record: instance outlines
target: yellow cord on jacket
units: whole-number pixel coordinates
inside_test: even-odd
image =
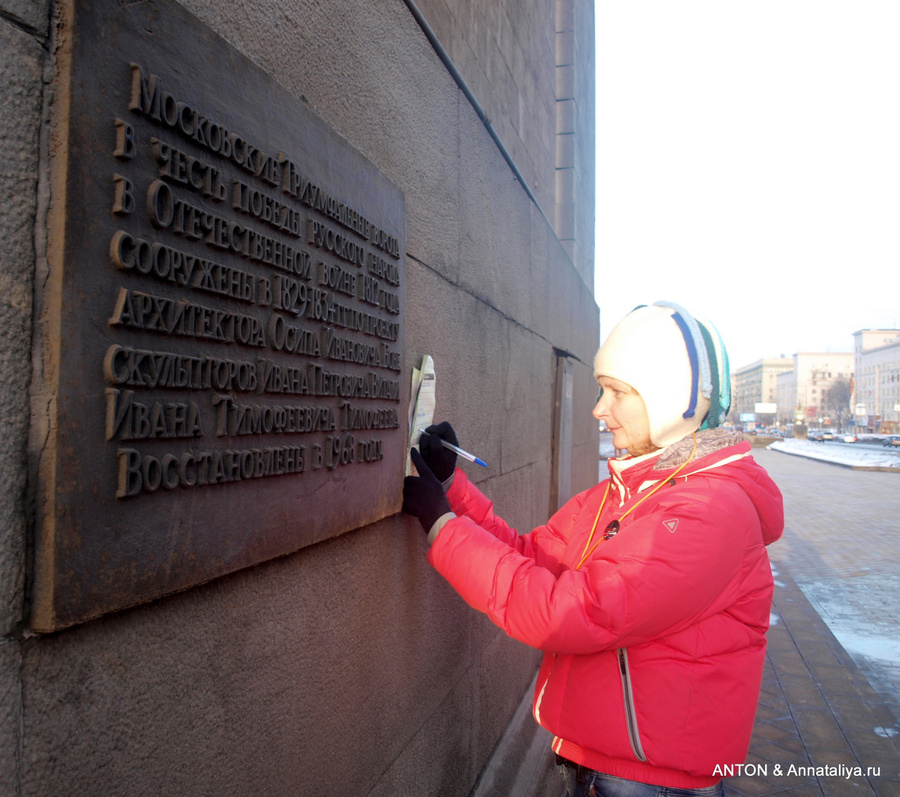
[[[697,445],[696,433],[693,433],[693,447],[689,457],[668,479],[662,480],[649,492],[622,514],[617,520],[621,522],[629,514],[641,504],[649,498],[664,485],[675,478],[691,461],[696,453]],[[593,538],[603,509],[610,491],[610,479],[599,508],[583,553],[575,569],[579,569],[604,539],[602,538],[588,550]]]

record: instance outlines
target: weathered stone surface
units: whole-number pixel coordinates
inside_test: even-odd
[[[39,42],[22,30],[0,19],[0,96],[0,222],[4,242],[0,249],[0,355],[0,460],[0,633],[7,633],[21,620],[24,576],[26,459],[29,410],[27,398],[31,373],[32,298],[35,254],[34,227],[37,194],[43,51]]]
[[[3,637],[0,641],[0,793],[8,795],[18,794],[17,780],[19,775],[19,730],[21,726],[22,712],[21,685],[20,679],[21,665],[21,652],[18,644]]]
[[[471,610],[427,564],[423,534],[415,520],[400,514],[160,600],[37,637],[14,636],[1,673],[24,703],[20,716],[12,716],[0,789],[25,795],[108,794],[155,797],[160,794],[272,795],[408,793],[468,794],[533,676],[536,656]],[[404,374],[424,351],[435,355],[438,368],[438,412],[453,421],[471,447],[492,465],[487,470],[463,463],[505,517],[523,531],[547,520],[554,349],[570,350],[579,360],[573,412],[578,420],[581,383],[589,404],[597,392],[582,374],[598,345],[597,310],[591,303],[593,278],[579,278],[563,246],[500,158],[489,153],[488,136],[403,2],[360,3],[356,0],[181,0],[184,6],[341,134],[403,192],[407,212],[408,352]],[[553,122],[552,64],[544,63],[547,49],[530,46],[536,37],[554,36],[545,26],[547,0],[517,0],[509,5],[532,30],[521,41],[527,70],[540,70],[539,88],[521,94],[519,131],[547,150],[536,114]],[[585,415],[583,451],[595,457],[582,472],[596,474],[596,424]],[[508,439],[520,420],[534,445]],[[17,128],[37,130],[38,118],[10,120]],[[481,2],[481,23],[497,3]],[[490,214],[474,212],[462,203],[491,208]],[[516,243],[513,257],[497,241]],[[14,529],[24,548],[25,523]],[[521,234],[532,242],[524,252],[518,245]]]
[[[4,14],[11,23],[37,35],[45,35],[48,21],[48,10],[49,4],[48,0],[1,0],[0,5],[0,13]]]

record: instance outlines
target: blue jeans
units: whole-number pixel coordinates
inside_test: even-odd
[[[722,783],[710,787],[691,789],[657,786],[623,779],[588,770],[582,770],[581,782],[577,782],[576,770],[561,764],[560,768],[566,787],[568,797],[725,797],[725,792]]]

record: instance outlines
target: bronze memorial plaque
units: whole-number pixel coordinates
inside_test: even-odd
[[[38,275],[39,353],[34,392],[36,484],[36,525],[32,628],[47,632],[172,593],[354,529],[399,511],[406,453],[408,386],[403,385],[405,198],[375,167],[293,96],[175,2],[62,2],[51,120],[46,273]]]

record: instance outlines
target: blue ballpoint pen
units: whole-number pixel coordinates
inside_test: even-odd
[[[445,440],[441,439],[441,442],[444,447],[454,452],[460,456],[483,467],[488,467],[486,462],[466,451],[450,443]]]

